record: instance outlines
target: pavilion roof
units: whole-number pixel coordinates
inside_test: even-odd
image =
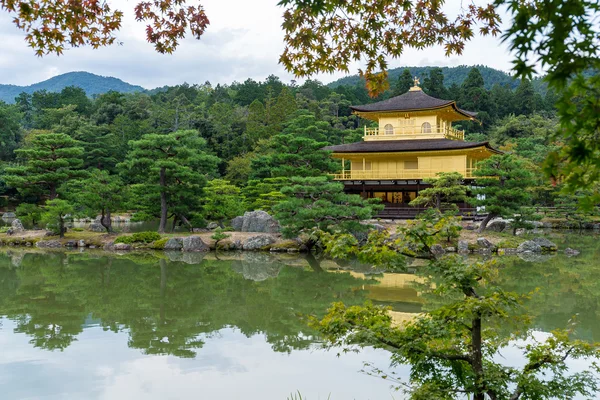
[[[364,141],[347,144],[329,146],[322,148],[336,153],[371,153],[394,152],[413,152],[426,151],[455,150],[470,149],[480,147],[485,147],[494,153],[502,153],[491,147],[487,141],[481,142],[467,142],[458,140],[442,139],[415,139],[411,140],[392,140]]]
[[[414,87],[409,91],[401,95],[393,97],[389,99],[370,104],[354,106],[349,107],[354,111],[360,113],[381,112],[404,111],[416,111],[423,110],[438,109],[450,106],[457,112],[470,119],[475,117],[477,113],[460,109],[456,106],[456,102],[452,100],[444,100],[433,97],[426,94],[418,87]]]

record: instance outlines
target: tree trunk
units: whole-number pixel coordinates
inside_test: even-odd
[[[56,184],[55,186],[55,184],[50,184],[49,190],[50,188],[50,193],[49,200],[53,200],[57,198]]]
[[[171,232],[173,233],[175,231],[176,225],[178,218],[178,216],[176,215],[174,215],[173,219]]]
[[[224,226],[223,220],[219,220],[217,221],[220,228],[222,229],[226,228]]]
[[[496,215],[492,213],[488,213],[488,214],[481,223],[479,228],[477,231],[478,233],[482,233],[486,228],[488,223],[494,218],[496,217]]]
[[[103,208],[101,212],[101,216],[100,223],[106,230],[109,234],[112,230],[112,226],[111,215],[110,210],[106,210]]]
[[[61,217],[59,217],[59,236],[60,238],[64,238],[65,229],[64,226],[64,219]]]
[[[472,330],[471,334],[472,338],[471,351],[472,365],[475,376],[475,383],[476,391],[474,394],[473,400],[485,400],[485,391],[482,384],[483,382],[483,373],[482,350],[481,321],[481,317],[478,316],[472,320]]]
[[[164,166],[160,170],[160,185],[161,189],[160,193],[161,209],[160,218],[160,222],[158,230],[158,233],[164,234],[166,232],[167,216],[167,212],[168,212],[167,208],[166,187],[166,170]]]
[[[190,232],[193,232],[193,227],[191,223],[185,216],[181,215],[179,215],[179,219],[187,226]]]

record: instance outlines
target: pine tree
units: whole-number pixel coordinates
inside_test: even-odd
[[[532,174],[527,165],[527,161],[519,157],[509,154],[503,154],[493,156],[478,163],[475,173],[478,177],[476,181],[476,186],[473,190],[473,194],[477,197],[472,200],[475,206],[484,207],[487,215],[480,225],[479,232],[483,232],[489,222],[496,217],[512,218],[516,214],[522,214],[522,208],[530,205],[531,195],[528,190],[534,183]]]
[[[423,90],[429,95],[436,98],[443,99],[448,99],[448,93],[446,88],[444,85],[444,75],[441,68],[436,67],[430,70],[428,76],[424,79],[423,86]]]
[[[394,87],[393,96],[397,96],[406,93],[412,87],[414,83],[413,78],[409,69],[405,68],[402,73],[398,78]]]
[[[526,79],[522,79],[520,83],[515,92],[515,111],[514,109],[516,115],[532,115],[536,108],[535,92],[531,81]]]
[[[83,159],[84,150],[80,143],[63,133],[47,133],[41,132],[32,134],[26,145],[22,148],[14,151],[23,162],[23,165],[6,168],[5,180],[8,186],[17,188],[20,193],[43,195],[48,196],[50,200],[56,199],[58,187],[73,177],[79,175],[78,169],[83,165]]]
[[[205,149],[206,143],[196,131],[179,131],[164,135],[156,134],[146,134],[140,140],[131,142],[131,148],[126,161],[121,167],[130,171],[140,185],[138,189],[143,193],[146,199],[152,202],[158,197],[160,208],[160,216],[159,233],[165,233],[167,221],[171,215],[181,220],[186,221],[191,212],[199,211],[202,190],[206,183],[206,175],[215,172],[219,159],[206,153]]]

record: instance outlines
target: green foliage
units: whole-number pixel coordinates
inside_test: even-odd
[[[164,250],[164,248],[169,238],[161,238],[151,243],[151,244],[150,248],[156,250]]]
[[[66,230],[65,223],[72,218],[72,214],[76,211],[72,204],[65,200],[59,199],[54,199],[46,202],[41,218],[41,221],[46,224],[48,229],[63,238]]]
[[[21,220],[22,222],[29,223],[34,226],[40,221],[43,209],[36,204],[21,203],[15,210],[16,214]]]
[[[138,201],[145,205],[143,211],[150,212],[160,217],[159,232],[164,233],[169,213],[181,219],[200,209],[200,202],[202,190],[206,183],[206,176],[215,172],[218,159],[214,156],[207,154],[205,150],[206,142],[200,137],[196,131],[187,130],[164,134],[146,134],[139,140],[130,143],[132,150],[128,153],[126,161],[121,165],[122,169],[134,173],[132,176],[138,184],[137,189]]]
[[[32,192],[47,195],[51,200],[56,197],[58,186],[76,175],[76,169],[83,165],[82,157],[84,150],[79,143],[64,133],[47,133],[41,132],[31,135],[28,139],[24,147],[15,151],[18,157],[24,161],[24,165],[6,168],[4,178],[8,186],[15,187],[22,193]]]
[[[489,216],[481,224],[480,231],[484,230],[488,221],[495,216],[502,216],[510,219],[516,214],[524,214],[523,207],[530,205],[531,196],[528,190],[533,183],[533,176],[526,161],[519,157],[507,154],[493,156],[486,160],[479,162],[475,174],[478,178],[473,193],[478,197],[472,200],[476,206],[484,207]]]
[[[161,235],[155,232],[151,232],[138,232],[131,235],[125,236],[120,236],[115,239],[114,243],[124,243],[128,244],[137,243],[149,243],[157,241],[161,239]]]
[[[92,217],[101,214],[100,222],[106,229],[108,233],[112,230],[111,221],[111,213],[117,210],[123,203],[123,193],[124,187],[123,183],[119,177],[104,170],[94,169],[90,169],[86,178],[71,181],[64,184],[60,190],[80,211]]]
[[[216,249],[219,242],[220,241],[228,238],[232,236],[229,234],[224,233],[222,229],[221,228],[217,228],[211,236],[211,239],[215,240],[215,249]]]
[[[426,259],[427,263],[418,270],[421,283],[419,287],[420,295],[428,299],[427,313],[419,314],[400,326],[393,324],[387,308],[367,303],[363,306],[347,306],[340,302],[334,303],[324,318],[312,318],[311,325],[320,331],[329,345],[348,349],[367,346],[385,349],[391,352],[391,367],[407,364],[410,368],[409,382],[399,381],[382,369],[374,366],[371,372],[395,383],[407,393],[411,399],[452,399],[464,395],[471,396],[475,399],[566,398],[576,395],[592,396],[598,389],[598,376],[600,369],[594,362],[588,371],[568,372],[567,361],[573,359],[592,359],[600,356],[598,346],[579,340],[572,340],[573,327],[569,326],[567,330],[554,330],[546,340],[539,341],[534,338],[529,316],[520,305],[525,297],[505,290],[498,284],[499,270],[494,261],[471,262],[455,254],[436,256],[431,248],[447,223],[433,210],[384,239],[379,235],[370,236],[364,247],[347,240],[348,235],[329,235],[325,241],[327,251],[336,256],[347,254],[386,267],[402,264],[395,257],[402,255]],[[526,360],[523,366],[502,365],[501,352],[516,340],[524,340],[526,344],[520,348]],[[511,332],[508,336],[499,334],[499,325]],[[340,253],[338,245],[347,248]]]
[[[270,213],[272,212],[274,206],[275,206],[285,199],[285,197],[280,190],[289,184],[289,178],[283,177],[276,178],[267,178],[260,180],[252,180],[248,181],[247,186],[243,188],[242,192],[246,200],[248,211],[259,210],[263,210]]]
[[[440,210],[444,208],[452,207],[456,208],[455,203],[468,201],[467,188],[463,183],[463,177],[459,172],[437,173],[437,178],[431,178],[424,180],[424,183],[433,185],[432,187],[419,191],[418,197],[411,201],[409,205],[416,206],[434,207]]]
[[[345,232],[366,230],[366,228],[360,221],[372,218],[374,214],[384,207],[371,200],[363,200],[360,196],[343,193],[343,184],[331,181],[328,177],[311,177],[307,178],[293,177],[290,181],[290,186],[282,187],[281,192],[287,199],[274,206],[275,217],[283,227],[282,232],[285,237],[293,237],[303,232],[310,232],[317,229],[327,232],[331,232],[340,230]]]
[[[244,200],[240,193],[241,192],[239,188],[222,179],[214,179],[209,181],[205,189],[205,195],[203,201],[203,215],[205,219],[218,222],[222,229],[225,220],[229,220],[244,213]]]

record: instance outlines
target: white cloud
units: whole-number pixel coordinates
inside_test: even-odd
[[[84,70],[101,75],[117,77],[131,83],[150,88],[187,82],[191,84],[209,81],[213,83],[230,83],[235,80],[242,81],[248,78],[262,80],[271,74],[279,75],[286,82],[294,78],[277,61],[283,49],[282,9],[277,6],[277,0],[236,0],[232,1],[212,0],[202,0],[211,23],[202,40],[184,39],[174,55],[159,55],[145,40],[144,25],[134,20],[132,11],[135,1],[125,0],[113,0],[112,4],[125,11],[125,20],[118,38],[122,44],[98,50],[87,48],[69,49],[62,57],[52,56],[37,58],[23,40],[23,34],[14,27],[8,15],[0,10],[0,83],[28,85],[61,73]],[[422,65],[465,65],[483,64],[506,71],[510,69],[508,53],[497,38],[477,38],[467,45],[464,55],[459,57],[445,58],[442,48],[434,48],[423,51],[408,49],[400,60],[390,60],[390,67]],[[339,78],[342,73],[316,76],[326,82]],[[360,65],[356,64],[353,69],[355,73]]]

